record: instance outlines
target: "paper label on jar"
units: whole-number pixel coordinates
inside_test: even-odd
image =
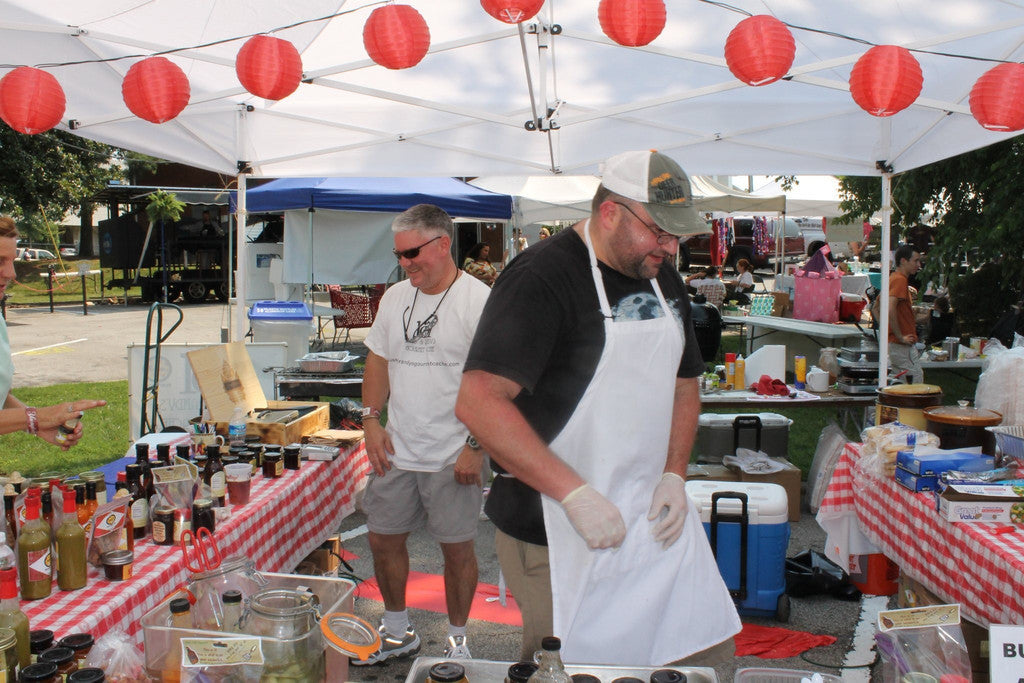
[[[210,480],[211,496],[215,498],[223,498],[226,494],[226,478],[225,473],[223,471],[213,473]]]
[[[131,515],[133,526],[137,528],[141,527],[145,527],[148,521],[148,503],[145,498],[140,498],[131,504]]]
[[[152,539],[154,543],[162,543],[167,539],[167,534],[164,522],[154,521],[152,525]]]
[[[27,557],[29,582],[48,580],[52,579],[52,555],[48,546],[46,549],[35,551],[27,551]]]
[[[283,461],[278,460],[274,465],[275,469],[275,476],[278,477],[282,476],[283,472]]]
[[[181,659],[183,668],[194,668],[210,666],[241,665],[262,665],[264,660],[261,646],[262,642],[260,638],[181,638]]]

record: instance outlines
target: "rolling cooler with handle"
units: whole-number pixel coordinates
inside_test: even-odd
[[[741,615],[772,616],[780,622],[788,621],[790,610],[789,596],[785,594],[785,559],[790,533],[787,496],[784,488],[776,484],[740,482],[698,481],[686,482],[686,492],[698,509],[720,572]]]
[[[721,463],[724,455],[735,455],[737,448],[741,447],[764,452],[771,457],[787,458],[789,430],[792,420],[780,414],[763,412],[751,414],[730,414],[704,413],[699,416],[697,438],[694,450],[698,463]]]

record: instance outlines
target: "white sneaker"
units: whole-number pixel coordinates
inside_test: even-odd
[[[389,635],[382,623],[378,628],[381,641],[380,649],[374,653],[365,661],[354,658],[351,659],[351,664],[358,666],[364,666],[373,665],[393,658],[406,657],[417,653],[420,648],[420,639],[410,624],[402,639]]]
[[[465,636],[450,636],[448,638],[444,653],[444,659],[471,659],[472,657]]]

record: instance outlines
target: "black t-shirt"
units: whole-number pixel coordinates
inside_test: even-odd
[[[604,342],[604,321],[591,272],[586,246],[575,230],[566,230],[534,245],[513,260],[496,281],[482,315],[464,369],[481,370],[509,379],[524,387],[514,402],[525,418],[546,443],[551,443],[568,421],[589,384],[602,353]],[[514,538],[541,545],[547,544],[539,493],[514,478],[498,475],[491,487],[485,510],[497,527]],[[640,320],[661,317],[664,313],[649,281],[630,278],[598,262],[614,320]],[[680,276],[670,264],[663,264],[656,279],[686,341],[677,377],[697,377],[705,369],[692,327],[689,299]],[[622,395],[608,396],[608,400],[628,401],[630,387],[623,387]],[[644,355],[644,348],[636,348],[637,357]],[[503,473],[500,463],[494,463],[496,472]]]

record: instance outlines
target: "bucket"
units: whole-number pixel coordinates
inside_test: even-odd
[[[895,595],[898,589],[899,567],[884,555],[879,553],[860,555],[850,555],[848,572],[851,581],[864,595]]]
[[[940,386],[925,384],[890,385],[879,390],[876,405],[876,425],[897,421],[922,431],[926,430],[927,426],[924,414],[924,409],[942,405],[942,392]]]

